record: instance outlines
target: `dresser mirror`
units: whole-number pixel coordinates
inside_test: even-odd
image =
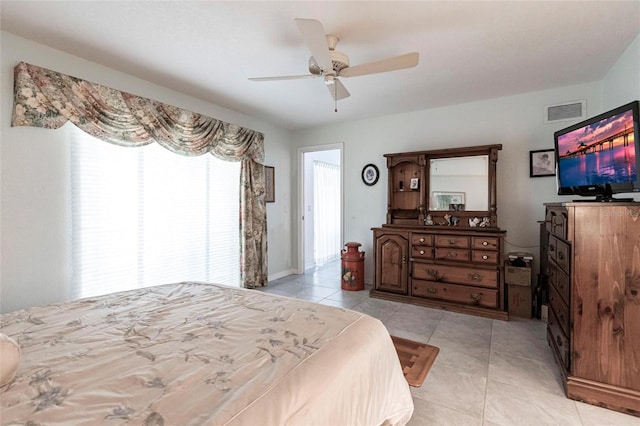
[[[496,165],[501,144],[387,154],[388,184],[387,225],[453,226],[460,228],[497,228],[496,175]]]
[[[489,211],[489,155],[477,155],[473,156],[434,158],[430,160],[429,171],[429,194],[430,198],[429,210],[436,211],[448,210],[463,211]]]
[[[498,155],[501,145],[478,146],[437,150],[425,152],[427,163],[425,173],[429,184],[426,193],[425,224],[466,227],[497,228],[496,174]]]

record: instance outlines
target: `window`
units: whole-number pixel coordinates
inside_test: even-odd
[[[139,148],[128,148],[101,141],[70,125],[71,137],[72,259],[73,264],[72,297],[85,297],[142,287],[189,280],[215,282],[238,286],[240,279],[239,206],[240,163],[220,160],[209,154],[196,157],[186,157],[175,154],[155,143]]]

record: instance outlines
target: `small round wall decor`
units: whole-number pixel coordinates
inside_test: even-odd
[[[377,167],[373,164],[367,164],[362,171],[362,179],[365,184],[369,186],[372,186],[376,184],[379,178],[379,171]]]

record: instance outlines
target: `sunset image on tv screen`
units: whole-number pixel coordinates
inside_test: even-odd
[[[579,186],[609,184],[636,181],[636,159],[633,120],[633,111],[629,110],[620,114],[610,117],[572,131],[558,137],[558,162],[563,186]]]

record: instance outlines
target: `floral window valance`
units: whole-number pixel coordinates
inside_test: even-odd
[[[59,128],[69,121],[87,133],[104,141],[125,146],[142,146],[155,142],[180,155],[194,156],[209,153],[219,158],[230,161],[241,161],[240,205],[241,259],[241,281],[243,286],[250,288],[264,286],[267,281],[267,261],[266,252],[267,242],[264,166],[264,137],[261,133],[170,105],[117,90],[26,63],[21,61],[14,69],[14,102],[12,126],[30,126],[54,129]]]

